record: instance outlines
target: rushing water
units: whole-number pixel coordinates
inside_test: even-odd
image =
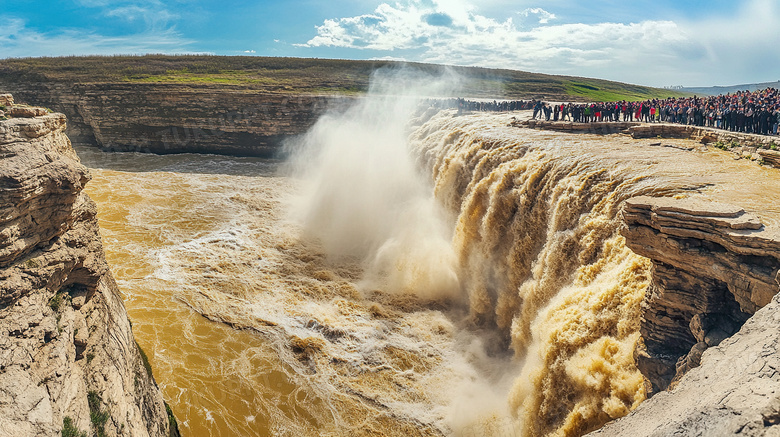
[[[644,399],[642,380],[631,357],[638,334],[639,305],[650,276],[648,262],[630,252],[618,234],[620,205],[626,198],[640,194],[708,197],[733,202],[760,214],[765,223],[776,223],[780,179],[775,172],[687,141],[663,141],[693,150],[657,146],[619,136],[572,135],[508,128],[509,114],[456,115],[453,111],[430,112],[396,126],[385,117],[374,120],[349,113],[322,121],[306,140],[319,144],[316,153],[302,156],[322,165],[302,165],[293,176],[274,161],[194,155],[160,156],[78,150],[83,162],[94,170],[86,191],[97,203],[107,258],[123,293],[136,337],[151,359],[157,380],[188,436],[277,435],[539,435],[549,433],[577,435],[627,413]],[[768,188],[761,194],[744,182],[753,180]],[[370,107],[361,107],[359,113],[372,114]]]

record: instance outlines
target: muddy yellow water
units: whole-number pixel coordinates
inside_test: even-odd
[[[240,191],[252,191],[258,184],[246,177],[167,172],[133,172],[95,169],[88,192],[99,204],[101,230],[108,260],[122,290],[138,341],[150,357],[163,393],[176,412],[185,435],[265,435],[271,433],[275,416],[305,414],[301,407],[305,396],[289,380],[271,348],[258,335],[206,320],[187,306],[193,284],[187,284],[187,278],[176,278],[175,267],[168,259],[170,251],[216,234],[223,244],[233,244],[242,237],[228,198]],[[209,259],[209,265],[196,266],[204,276],[230,260],[217,256]],[[231,278],[237,289],[248,278]],[[132,162],[137,159],[132,155],[116,157]]]
[[[315,167],[316,178],[290,177],[277,163],[250,159],[201,156],[106,155],[83,148],[78,151],[94,176],[86,191],[98,204],[101,230],[108,260],[123,294],[136,337],[153,364],[156,380],[180,421],[183,436],[282,435],[579,435],[631,410],[644,399],[641,376],[633,365],[632,352],[638,335],[639,305],[649,278],[649,263],[628,250],[617,232],[621,202],[634,195],[697,196],[736,204],[758,214],[767,225],[776,225],[780,210],[780,177],[777,171],[683,140],[634,140],[620,136],[570,135],[507,127],[509,115],[479,114],[459,117],[448,111],[416,119],[404,133],[405,147],[435,208],[414,187],[381,195],[394,176],[371,180],[389,166],[389,156],[371,164],[371,140],[357,150],[323,150],[317,159],[338,167],[334,175]],[[353,199],[370,199],[371,193],[380,193],[369,211],[355,208]],[[362,233],[353,256],[343,247],[351,232]],[[440,208],[443,226],[434,228],[425,219]],[[383,233],[376,243],[361,245],[367,232]],[[351,137],[360,137],[359,127],[346,126]],[[369,175],[348,167],[362,165],[372,170]],[[331,131],[321,141],[338,141]],[[371,227],[389,217],[389,226]],[[308,199],[308,209],[300,207],[301,198]]]

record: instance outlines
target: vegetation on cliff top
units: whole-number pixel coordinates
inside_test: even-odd
[[[0,59],[0,79],[23,79],[27,81],[70,83],[153,83],[186,84],[193,86],[225,86],[255,91],[285,93],[360,94],[367,90],[371,72],[382,67],[399,67],[401,63],[390,61],[368,61],[298,58],[273,58],[269,57],[186,55],[175,56],[161,55],[139,56],[104,56]],[[543,98],[553,100],[606,101],[672,97],[683,95],[673,91],[596,79],[549,75],[510,70],[470,67],[447,67],[439,65],[412,63],[415,68],[432,73],[451,68],[468,80],[461,95],[472,97],[518,99]]]

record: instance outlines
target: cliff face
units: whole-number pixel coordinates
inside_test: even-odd
[[[279,151],[283,140],[305,132],[327,108],[344,104],[349,98],[257,92],[234,87],[204,84],[160,84],[118,83],[82,84],[4,82],[0,78],[0,88],[13,93],[18,100],[48,107],[67,115],[69,121],[68,136],[75,142],[95,145],[113,151],[133,151],[165,154],[186,152],[224,154],[242,156],[274,157]]]
[[[81,165],[65,133],[66,119],[63,114],[49,114],[32,118],[14,118],[0,122],[0,257],[0,436],[57,436],[66,429],[114,435],[153,436],[169,435],[171,429],[162,396],[134,339],[124,306],[103,254],[94,203],[81,191],[89,179],[88,169]]]
[[[780,231],[765,228],[759,220],[738,207],[689,199],[679,200],[664,198],[637,197],[627,201],[624,211],[625,227],[623,231],[628,246],[635,252],[653,260],[653,279],[644,299],[641,332],[644,344],[639,347],[636,356],[638,366],[652,384],[653,393],[665,389],[691,369],[699,365],[702,353],[738,331],[744,322],[759,309],[767,305],[780,288],[777,281],[780,268]]]
[[[629,247],[636,252],[651,259],[654,266],[652,283],[647,292],[643,308],[641,331],[643,342],[639,344],[635,356],[639,368],[652,384],[653,397],[627,416],[607,425],[591,435],[604,436],[640,435],[647,436],[689,435],[694,436],[725,435],[744,435],[749,436],[780,435],[780,361],[778,357],[780,342],[779,316],[780,234],[777,229],[764,227],[759,220],[738,207],[709,202],[663,198],[636,197],[625,202],[623,234]]]

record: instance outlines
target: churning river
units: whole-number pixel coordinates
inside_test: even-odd
[[[76,149],[94,176],[86,191],[98,203],[101,231],[108,260],[123,294],[137,340],[150,357],[158,384],[177,415],[184,436],[341,435],[579,435],[627,413],[645,398],[642,376],[634,366],[632,355],[638,336],[640,303],[649,280],[650,263],[629,251],[619,233],[621,202],[635,195],[697,196],[735,203],[774,224],[780,207],[780,180],[776,172],[689,141],[637,140],[622,136],[572,135],[507,127],[511,114],[457,114],[453,111],[415,111],[419,102],[371,97],[350,110],[325,117],[292,147],[292,157],[285,162],[201,155],[160,156]]]

